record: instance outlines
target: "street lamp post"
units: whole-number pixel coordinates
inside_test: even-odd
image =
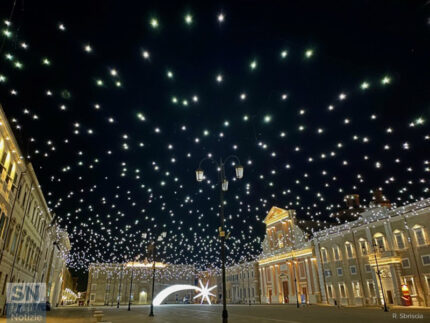
[[[382,283],[381,274],[381,270],[380,272],[377,256],[377,250],[378,245],[375,243],[373,243],[374,255],[377,271],[377,273],[380,285],[383,298],[384,307],[384,311],[387,312],[388,312],[388,308],[386,302],[385,295]]]
[[[153,309],[154,292],[155,286],[155,278],[156,262],[155,258],[156,252],[156,241],[161,241],[166,237],[167,233],[165,232],[164,232],[160,234],[157,239],[153,241],[149,249],[151,250],[152,249],[153,264],[152,279],[152,288],[151,295],[152,293],[151,300],[150,311],[149,316],[152,317],[154,316]],[[146,239],[146,234],[145,237]]]
[[[120,277],[119,288],[117,300],[117,308],[119,308],[121,295],[122,282],[123,274],[124,265],[122,265],[121,268]]]
[[[241,166],[240,161],[238,157],[234,155],[230,155],[223,161],[221,158],[219,164],[213,157],[208,157],[204,158],[200,161],[198,169],[196,171],[196,178],[198,182],[203,181],[204,177],[204,172],[201,166],[202,162],[206,160],[211,160],[217,167],[219,171],[220,200],[220,220],[219,235],[221,242],[221,251],[222,273],[223,295],[223,306],[222,317],[223,323],[228,323],[228,314],[226,300],[226,284],[225,261],[225,244],[226,236],[224,228],[224,192],[228,190],[228,182],[225,176],[225,163],[230,159],[235,159],[238,163],[235,167],[236,177],[240,180],[243,176],[243,166]]]
[[[129,300],[128,307],[128,311],[132,310],[131,309],[131,302],[132,292],[133,280],[133,276],[134,272],[133,263],[132,265],[131,277],[130,284]]]

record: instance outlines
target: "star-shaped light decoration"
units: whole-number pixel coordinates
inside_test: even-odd
[[[200,289],[200,293],[193,297],[195,298],[192,299],[195,299],[199,297],[202,297],[201,302],[202,305],[206,297],[207,303],[211,305],[211,302],[209,296],[214,296],[215,298],[215,295],[213,293],[209,292],[218,286],[216,285],[215,285],[209,288],[209,286],[208,288],[209,280],[206,284],[206,286],[203,286],[203,284],[201,280],[199,280],[199,283],[201,287]]]

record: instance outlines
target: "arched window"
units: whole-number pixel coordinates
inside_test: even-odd
[[[6,220],[6,216],[4,212],[1,212],[0,219],[0,238],[4,239],[4,235]]]
[[[394,236],[397,248],[399,249],[403,249],[405,248],[404,237],[403,233],[399,230],[395,230],[394,232]]]
[[[348,258],[352,258],[354,257],[354,253],[352,244],[350,242],[346,242],[345,245],[346,253]]]
[[[415,225],[413,228],[417,245],[420,246],[426,245],[426,236],[425,231],[423,226],[419,225]]]
[[[376,251],[380,251],[382,252],[386,250],[385,247],[385,239],[383,234],[381,233],[376,233],[374,236],[374,242],[378,250],[374,250]]]
[[[327,250],[325,248],[321,248],[321,254],[323,263],[327,263],[328,261],[328,257]]]
[[[361,253],[364,256],[368,255],[368,245],[367,240],[363,239],[365,238],[361,238],[360,237],[359,242]]]
[[[338,261],[341,260],[341,256],[339,247],[336,245],[337,246],[333,247],[333,250],[334,260]]]
[[[23,189],[24,193],[23,198],[21,202],[24,207],[27,197],[28,187],[26,184],[25,187]]]

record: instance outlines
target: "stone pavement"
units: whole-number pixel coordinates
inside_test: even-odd
[[[337,308],[329,306],[309,306],[297,308],[293,305],[231,305],[228,307],[229,313],[229,323],[296,323],[307,322],[330,323],[338,322],[353,323],[368,323],[375,322],[379,323],[392,322],[399,320],[403,322],[430,322],[430,309],[394,309],[387,313],[378,308]],[[134,306],[129,313],[126,307],[121,307],[120,309],[105,307],[99,308],[104,311],[106,320],[117,323],[135,322],[192,323],[221,322],[221,317],[222,307],[218,305],[163,305],[154,309],[155,318],[148,317],[149,310],[149,306]],[[407,319],[405,318],[401,319],[402,312],[405,315],[412,314],[422,318]]]
[[[430,322],[430,309],[418,308],[396,308],[387,313],[378,308],[337,308],[329,306],[320,306],[314,305],[298,308],[293,305],[229,305],[229,323],[304,323],[308,322],[329,323],[363,323],[408,322]],[[161,323],[220,323],[222,307],[218,305],[163,305],[154,308],[155,317],[149,317],[149,306],[140,306],[136,305],[128,312],[126,306],[122,306],[118,309],[114,307],[103,306],[95,308],[104,312],[104,321],[115,323],[132,323],[136,322]],[[47,323],[89,323],[95,320],[91,318],[92,308],[82,307],[64,307],[55,309],[47,313]],[[0,323],[7,322],[3,317]]]

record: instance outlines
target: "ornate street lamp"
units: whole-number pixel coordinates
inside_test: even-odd
[[[124,265],[121,265],[120,279],[119,286],[118,294],[117,299],[117,308],[119,308],[121,295],[122,281],[123,275]]]
[[[152,293],[151,300],[150,311],[149,316],[152,317],[154,316],[153,309],[154,292],[155,286],[155,282],[156,258],[156,242],[161,242],[167,236],[167,232],[163,232],[157,237],[158,238],[153,240],[152,244],[148,247],[148,252],[152,251],[153,263],[152,288],[151,295]],[[144,234],[143,237],[146,238],[146,234]]]
[[[377,256],[378,245],[375,243],[373,243],[374,256],[377,269],[376,273],[377,273],[379,279],[382,295],[383,296],[384,310],[386,312],[388,312],[388,308],[386,302],[385,295],[382,283],[381,274],[381,272],[379,268]],[[380,245],[379,247],[382,249],[382,248]]]
[[[221,253],[222,273],[223,295],[223,306],[222,317],[223,323],[228,323],[228,314],[226,300],[226,284],[225,261],[225,245],[226,235],[224,229],[224,194],[228,189],[228,182],[225,176],[225,165],[229,159],[235,159],[237,162],[235,169],[236,178],[240,179],[243,178],[244,169],[241,165],[238,157],[234,155],[230,155],[223,161],[221,158],[219,164],[213,157],[208,157],[204,158],[200,161],[198,169],[196,171],[196,178],[198,182],[203,181],[204,177],[204,173],[201,167],[202,162],[206,160],[211,160],[216,166],[219,171],[219,176],[220,198],[220,220],[219,235],[221,242]]]
[[[131,279],[130,282],[130,291],[129,296],[128,311],[132,310],[131,309],[131,299],[133,295],[132,294],[133,282],[134,268],[132,263]]]

